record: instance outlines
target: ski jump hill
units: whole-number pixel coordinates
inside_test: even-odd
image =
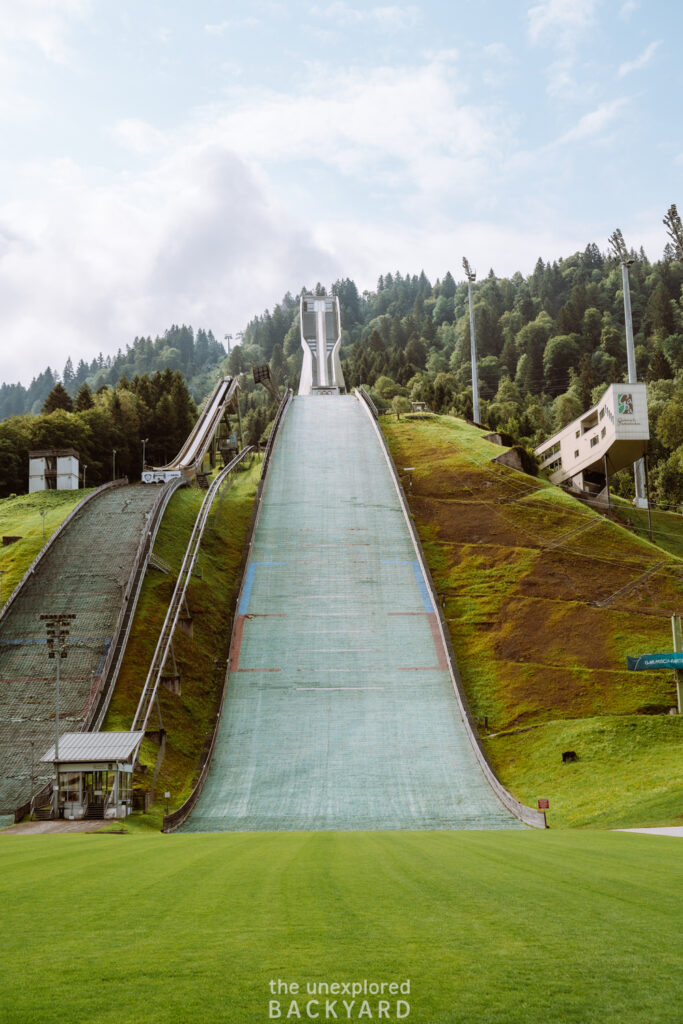
[[[446,630],[415,531],[371,402],[362,391],[347,395],[339,358],[341,328],[337,298],[302,294],[300,315],[303,364],[298,396],[285,395],[271,432],[233,629],[221,710],[199,781],[188,802],[164,820],[164,831],[202,832],[268,830],[431,829],[503,829],[545,826],[544,815],[518,803],[497,779],[483,751],[471,719]],[[166,481],[160,489],[139,485],[102,488],[79,505],[34,563],[0,618],[0,813],[30,799],[47,779],[34,777],[34,766],[54,736],[54,680],[47,668],[39,611],[80,611],[73,653],[65,663],[62,703],[63,732],[99,730],[113,689],[156,531],[173,490],[200,468],[227,404],[235,400],[237,381],[220,380],[177,459],[153,471],[153,479]],[[196,524],[191,543],[194,553],[202,535]],[[139,716],[146,727],[150,698]],[[204,503],[210,507],[216,478]]]
[[[235,619],[223,707],[209,763],[191,800],[167,820],[167,827],[190,831],[370,829],[500,829],[545,824],[542,815],[517,803],[499,783],[480,749],[429,579],[392,464],[369,405],[361,394],[347,395],[337,354],[340,341],[338,304],[332,299],[302,296],[301,323],[304,360],[300,389],[283,416],[268,468]]]

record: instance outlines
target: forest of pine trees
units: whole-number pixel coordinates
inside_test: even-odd
[[[530,449],[596,403],[607,384],[627,379],[621,270],[619,262],[590,243],[584,251],[551,263],[539,259],[531,275],[498,278],[492,270],[473,285],[482,422]],[[274,309],[254,318],[228,356],[210,332],[173,327],[159,339],[138,339],[122,354],[73,369],[68,359],[61,382],[48,368],[24,392],[22,412],[39,413],[50,395],[45,416],[13,416],[0,423],[0,495],[26,489],[26,468],[11,470],[21,456],[12,439],[18,429],[40,436],[41,423],[59,423],[66,439],[66,423],[100,419],[102,452],[88,457],[102,466],[110,456],[115,430],[130,429],[128,464],[137,469],[139,438],[149,435],[151,461],[163,461],[177,450],[190,415],[183,395],[182,414],[177,411],[169,380],[184,380],[196,401],[204,398],[220,373],[244,374],[241,407],[245,443],[261,440],[273,415],[275,406],[265,391],[252,383],[251,365],[269,362],[276,382],[297,388],[302,356],[298,320],[298,297],[288,293]],[[395,272],[380,276],[376,290],[360,293],[352,280],[342,279],[332,286],[340,301],[343,332],[342,363],[348,388],[365,383],[380,410],[389,410],[395,397],[425,401],[433,412],[472,417],[468,286],[449,272],[432,284],[424,273],[410,276]],[[668,245],[661,260],[651,264],[642,250],[634,253],[630,276],[638,377],[648,383],[651,442],[649,457],[652,494],[663,506],[683,503],[683,264]],[[0,414],[8,417],[7,400],[18,402],[17,385],[1,385]],[[633,493],[632,475],[624,470],[612,482],[625,497]],[[163,393],[148,389],[161,379],[166,382]],[[74,437],[67,446],[83,448]]]
[[[583,251],[550,264],[539,259],[531,275],[499,279],[492,270],[473,286],[482,419],[488,427],[506,432],[529,449],[596,403],[607,384],[627,379],[621,267],[592,243]],[[457,282],[450,271],[432,285],[424,273],[404,276],[397,272],[381,276],[375,291],[360,293],[352,280],[337,280],[332,289],[339,296],[343,330],[342,363],[348,387],[367,384],[379,409],[389,409],[396,395],[426,402],[432,411],[472,417],[469,319],[466,281]],[[651,264],[643,251],[633,253],[630,278],[638,377],[647,382],[651,436],[649,456],[653,494],[661,504],[677,505],[683,501],[683,265],[668,244],[662,260]],[[289,293],[278,306],[253,320],[246,328],[241,346],[233,350],[227,362],[234,372],[268,360],[276,380],[296,388],[301,364],[297,301]],[[632,475],[625,470],[613,481],[617,491],[629,497],[633,492]]]

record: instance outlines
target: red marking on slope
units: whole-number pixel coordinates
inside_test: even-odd
[[[449,667],[444,644],[439,628],[437,617],[435,613],[429,613],[428,616],[433,638],[438,660],[439,668],[448,671]]]
[[[232,644],[228,664],[229,672],[238,671],[240,653],[246,616],[239,613],[236,617]]]

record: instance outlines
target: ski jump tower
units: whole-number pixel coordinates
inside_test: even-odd
[[[301,343],[304,354],[299,390],[299,395],[322,394],[342,394],[346,391],[339,355],[341,340],[340,308],[337,296],[321,296],[303,292],[300,301],[300,317]]]

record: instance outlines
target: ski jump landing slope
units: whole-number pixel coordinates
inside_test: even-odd
[[[387,463],[370,419],[355,397],[295,397],[276,443],[242,589],[233,639],[225,704],[211,766],[199,800],[181,831],[372,829],[485,829],[525,827],[500,803],[481,772],[463,724],[438,629],[437,619]]]

